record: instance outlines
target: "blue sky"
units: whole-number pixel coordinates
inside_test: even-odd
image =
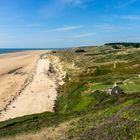
[[[72,47],[90,45],[99,45],[108,42],[128,41],[131,42],[140,42],[140,0],[0,0],[0,48],[23,47],[29,47],[27,48],[36,47],[56,48],[59,47]]]

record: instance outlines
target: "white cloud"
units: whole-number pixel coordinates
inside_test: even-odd
[[[66,26],[53,29],[46,31],[47,32],[65,32],[66,31],[75,30],[83,28],[83,26],[81,25],[75,25],[73,26]]]

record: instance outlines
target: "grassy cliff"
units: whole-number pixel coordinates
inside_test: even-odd
[[[44,129],[52,127],[56,129],[66,122],[70,122],[66,129],[59,133],[59,139],[67,139],[100,140],[125,140],[123,139],[132,140],[140,140],[140,54],[140,49],[134,48],[125,48],[115,49],[110,46],[91,47],[71,49],[65,50],[61,50],[48,54],[53,64],[53,58],[57,57],[62,66],[62,70],[66,71],[66,75],[64,79],[65,83],[61,88],[60,93],[58,99],[58,106],[59,110],[57,113],[53,113],[45,112],[45,113],[26,116],[3,122],[0,123],[0,137],[14,137],[16,134],[21,136],[29,133],[33,133],[35,134]],[[112,87],[115,82],[123,89],[126,94],[119,96],[106,94],[106,90]],[[55,133],[55,130],[52,131]]]

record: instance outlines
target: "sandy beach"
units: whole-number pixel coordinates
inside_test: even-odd
[[[0,95],[0,121],[2,121],[13,118],[26,115],[44,112],[45,111],[49,111],[53,112],[56,99],[57,99],[57,90],[59,86],[58,83],[58,77],[46,55],[41,55],[48,51],[29,51],[27,52],[21,52],[5,55],[1,55],[0,58]]]

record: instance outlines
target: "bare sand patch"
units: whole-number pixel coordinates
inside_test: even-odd
[[[15,97],[21,88],[21,87],[32,72],[34,68],[36,65],[36,63],[39,58],[39,56],[44,52],[42,51],[30,51],[28,52],[21,52],[8,54],[4,55],[0,55],[0,112],[4,109],[7,104],[11,101],[13,97]]]

